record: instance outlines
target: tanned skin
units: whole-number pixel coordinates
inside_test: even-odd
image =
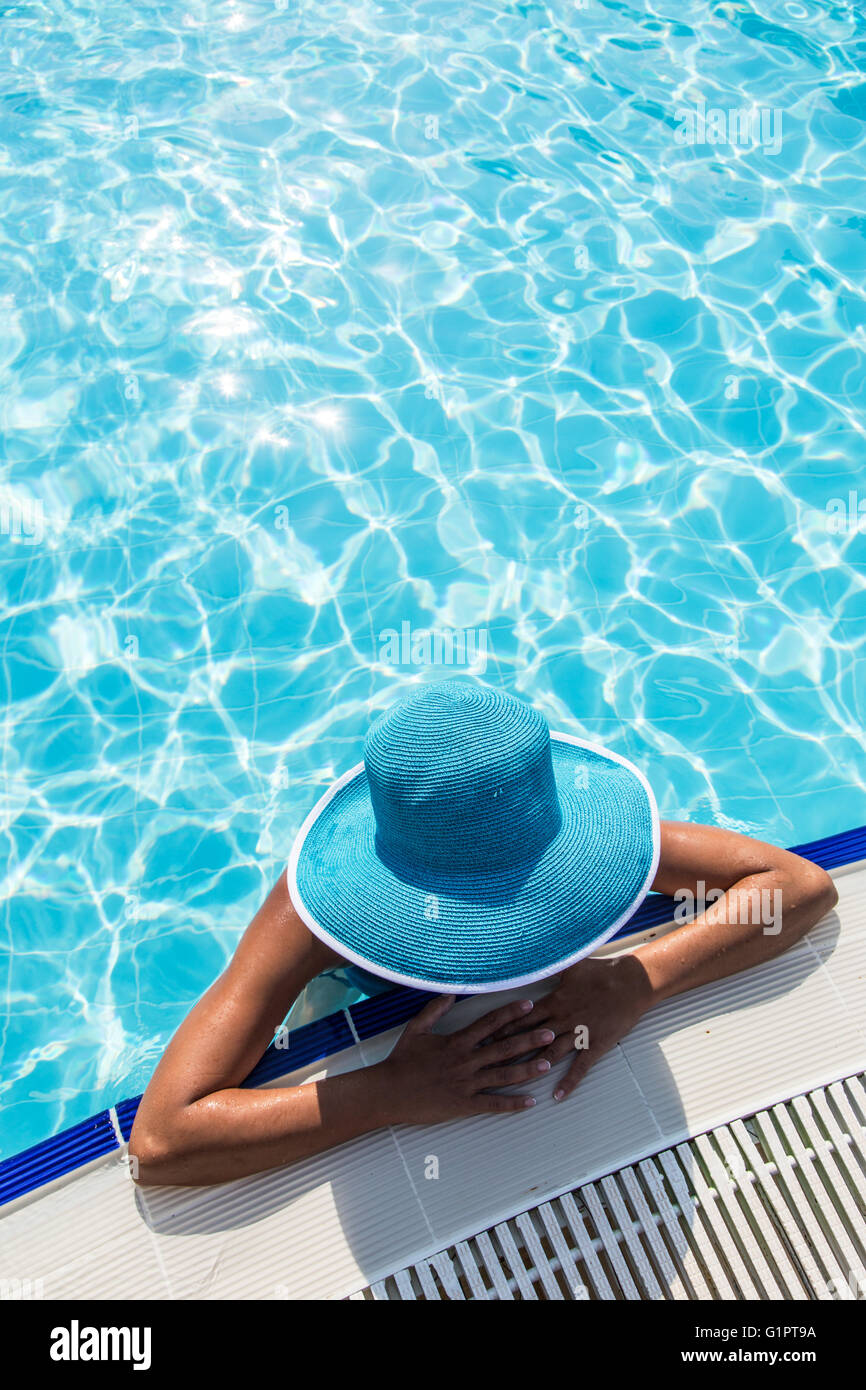
[[[552,992],[538,1002],[516,1001],[447,1036],[435,1034],[434,1025],[454,1005],[455,996],[437,996],[409,1023],[386,1061],[299,1087],[240,1089],[305,985],[322,971],[342,964],[341,959],[309,932],[292,907],[283,873],[245,933],[229,965],[186,1018],[171,1041],[141,1101],[130,1140],[133,1173],[141,1185],[204,1185],[228,1181],[302,1159],[392,1123],[432,1124],[478,1113],[507,1113],[529,1108],[535,1102],[521,1093],[491,1093],[491,1089],[524,1085],[570,1054],[575,1060],[556,1085],[555,1098],[566,1100],[592,1065],[628,1033],[646,1011],[663,999],[751,967],[786,951],[835,906],[838,892],[825,871],[788,851],[717,828],[663,821],[659,865],[652,889],[670,895],[682,890],[723,896],[693,921],[624,955],[585,959],[561,974]],[[754,909],[754,889],[781,892],[782,930],[769,934]],[[590,1047],[574,1053],[574,1027],[587,1026]]]

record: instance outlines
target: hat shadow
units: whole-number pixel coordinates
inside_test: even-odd
[[[376,1263],[381,1236],[371,1235],[370,1160],[334,1165],[329,1150],[302,1164],[291,1164],[231,1183],[212,1187],[135,1188],[135,1198],[140,1219],[155,1233],[178,1240],[256,1226],[325,1185],[338,1212],[342,1233],[359,1270],[371,1281],[383,1278],[380,1260]],[[661,1132],[657,1142],[643,1153],[614,1157],[609,1168],[581,1170],[578,1154],[572,1187],[579,1211],[583,1207],[577,1190],[586,1183],[655,1154],[668,1152],[691,1137],[677,1086],[660,1043],[668,1032],[641,1049],[641,1088],[653,1096],[652,1109]],[[841,929],[836,912],[823,919],[821,952],[802,952],[779,982],[769,984],[764,998],[777,998],[796,989],[831,953]],[[692,1201],[688,1212],[680,1210],[677,1227],[665,1226],[665,1243],[679,1277],[689,1287],[685,1264],[695,1256],[692,1229],[698,1218]],[[486,1116],[483,1123],[502,1124],[502,1168],[485,1171],[485,1188],[491,1210],[496,1208],[497,1173],[507,1173],[508,1124],[513,1116]],[[694,1193],[692,1149],[672,1153],[690,1194]],[[713,1002],[707,996],[705,1006],[690,1010],[690,1025],[713,1018]],[[673,1296],[671,1286],[655,1260],[650,1261],[665,1298]],[[624,1297],[614,1268],[604,1259],[605,1272],[616,1297]],[[417,1193],[423,1186],[423,1173],[408,1174]],[[524,1211],[545,1199],[543,1192],[526,1202]],[[283,1282],[278,1269],[274,1271],[274,1297]],[[632,1265],[625,1241],[619,1247],[628,1267]],[[322,1088],[324,1119],[328,1118],[327,1088]],[[520,1124],[531,1125],[538,1112],[521,1117]],[[400,1210],[395,1204],[388,1221],[400,1220]],[[543,1079],[547,1087],[558,1073],[556,1068]],[[500,996],[483,996],[493,1009]],[[638,1270],[631,1269],[635,1284],[642,1288]],[[201,1292],[179,1293],[175,1297],[200,1297]],[[716,1254],[726,1268],[725,1252],[719,1247]],[[677,1193],[669,1191],[669,1200],[678,1207]],[[285,1252],[285,1263],[291,1267],[292,1251]],[[445,1125],[429,1128],[428,1133],[450,1128]],[[473,998],[477,1013],[488,1011],[478,1008],[479,996]],[[192,1267],[193,1262],[187,1255],[183,1267]],[[736,1287],[736,1274],[730,1273],[731,1284]],[[447,1238],[438,1249],[449,1248]],[[749,1006],[743,1002],[733,1012]],[[209,1264],[211,1255],[201,1257]],[[513,990],[505,998],[517,996]]]

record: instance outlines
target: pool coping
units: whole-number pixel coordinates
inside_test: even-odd
[[[404,986],[399,986],[302,1026],[279,1033],[242,1084],[247,1088],[261,1085],[407,1022],[433,994]],[[141,1096],[122,1099],[92,1116],[0,1162],[0,1207],[11,1203],[127,1145]],[[850,830],[792,847],[792,851],[830,871],[866,859],[866,824]],[[613,938],[613,942],[671,921],[675,904],[671,897],[652,893]]]

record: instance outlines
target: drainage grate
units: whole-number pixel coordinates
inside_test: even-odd
[[[556,1198],[463,1241],[352,1295],[371,1300],[577,1299],[582,1300],[855,1299],[866,1295],[866,1076],[861,1074],[731,1123]]]

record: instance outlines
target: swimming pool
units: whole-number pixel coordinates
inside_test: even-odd
[[[9,6],[0,65],[0,324],[3,759],[3,1140],[4,1157],[142,1087],[173,1029],[220,969],[286,857],[294,834],[321,789],[357,759],[369,719],[412,681],[464,670],[534,700],[555,727],[609,745],[647,771],[665,815],[713,822],[791,844],[866,822],[862,659],[866,589],[864,167],[866,19],[853,5],[824,3],[524,4],[136,3]]]

